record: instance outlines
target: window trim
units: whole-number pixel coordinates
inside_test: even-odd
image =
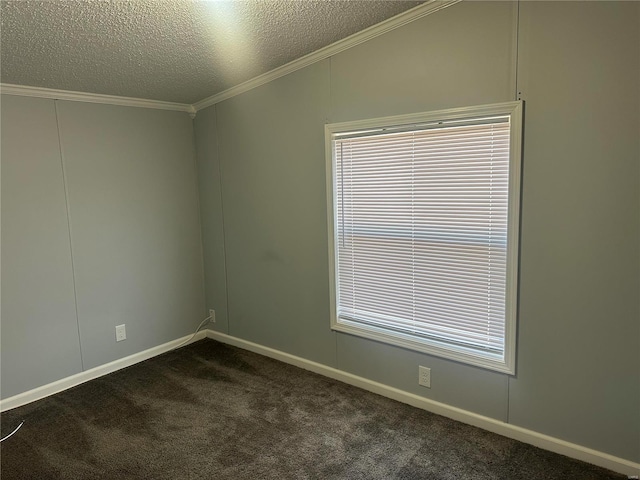
[[[522,146],[522,131],[523,101],[501,103],[458,108],[329,124],[325,124],[325,143],[329,260],[330,300],[330,317],[332,330],[373,340],[495,371],[515,375],[516,363],[516,339],[518,306],[519,252]],[[337,316],[336,276],[338,271],[335,243],[337,214],[335,208],[337,178],[334,170],[333,141],[339,133],[385,128],[407,127],[442,122],[470,120],[492,116],[509,116],[510,129],[509,174],[507,248],[507,272],[505,300],[505,340],[503,356],[484,354],[462,347],[456,347],[434,340],[417,340],[410,335],[397,332],[392,333],[381,328],[339,322]]]

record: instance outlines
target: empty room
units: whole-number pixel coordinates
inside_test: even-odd
[[[637,479],[640,474],[640,1],[144,0],[0,0],[1,167],[0,476],[4,479],[563,479]]]

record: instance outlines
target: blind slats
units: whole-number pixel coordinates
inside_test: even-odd
[[[335,206],[336,297],[338,321],[381,328],[500,354],[504,352],[509,173],[510,123],[501,117],[496,119],[479,119],[478,124],[388,133],[345,134],[333,139],[336,201]]]

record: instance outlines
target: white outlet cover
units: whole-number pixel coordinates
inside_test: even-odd
[[[419,366],[419,376],[418,381],[419,385],[429,388],[431,387],[431,373],[430,368],[422,366]]]
[[[126,340],[126,326],[127,325],[123,324],[115,327],[116,331],[116,341],[119,342],[125,340]]]

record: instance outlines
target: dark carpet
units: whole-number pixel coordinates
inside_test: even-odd
[[[204,340],[89,382],[56,395],[4,413],[1,419],[1,436],[6,436],[24,419],[23,428],[0,445],[1,480],[18,479],[466,479],[550,480],[622,479],[626,477],[417,409],[268,358],[210,340]]]

